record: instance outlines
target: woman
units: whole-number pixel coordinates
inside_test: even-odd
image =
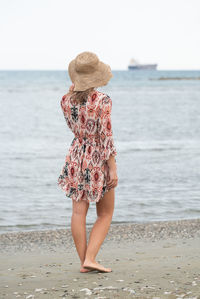
[[[112,272],[111,268],[107,268],[95,261],[95,258],[108,232],[111,222],[114,209],[114,204],[115,196],[114,189],[117,185],[118,181],[116,161],[115,157],[117,153],[114,143],[111,121],[111,114],[112,102],[109,96],[95,88],[106,85],[112,76],[110,66],[100,61],[96,54],[89,52],[82,52],[75,59],[71,61],[68,67],[68,73],[73,83],[67,94],[62,97],[61,105],[67,125],[71,129],[75,136],[72,142],[65,160],[65,164],[58,179],[58,184],[65,192],[67,197],[72,198],[73,210],[71,220],[71,228],[74,241],[81,263],[80,272],[87,272],[95,270],[102,272]],[[86,217],[90,202],[96,202],[97,219],[91,231],[88,244],[86,236]]]

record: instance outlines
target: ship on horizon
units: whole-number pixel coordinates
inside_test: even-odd
[[[157,64],[141,64],[136,60],[132,58],[130,61],[129,66],[128,64],[128,69],[131,70],[156,70],[157,68]]]

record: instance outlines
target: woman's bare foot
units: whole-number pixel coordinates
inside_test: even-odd
[[[88,261],[84,261],[83,266],[85,269],[96,270],[100,272],[110,272],[112,271],[111,268],[106,268],[97,262],[96,261],[94,262]]]
[[[93,271],[95,269],[87,269],[82,266],[81,265],[80,271],[81,273],[85,273]]]

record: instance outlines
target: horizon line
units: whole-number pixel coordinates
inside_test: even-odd
[[[143,71],[200,71],[200,67],[199,69],[163,69],[147,70],[129,70],[128,68],[126,69],[110,69],[113,71],[129,71],[131,72],[136,71],[140,71],[138,72]],[[0,71],[64,71],[69,72],[65,69],[0,69]]]

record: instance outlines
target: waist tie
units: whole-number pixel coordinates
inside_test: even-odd
[[[74,140],[78,139],[81,144],[84,143],[94,143],[95,145],[100,142],[100,137],[97,133],[96,135],[92,135],[87,137],[85,136],[82,137],[78,135],[75,135]]]

